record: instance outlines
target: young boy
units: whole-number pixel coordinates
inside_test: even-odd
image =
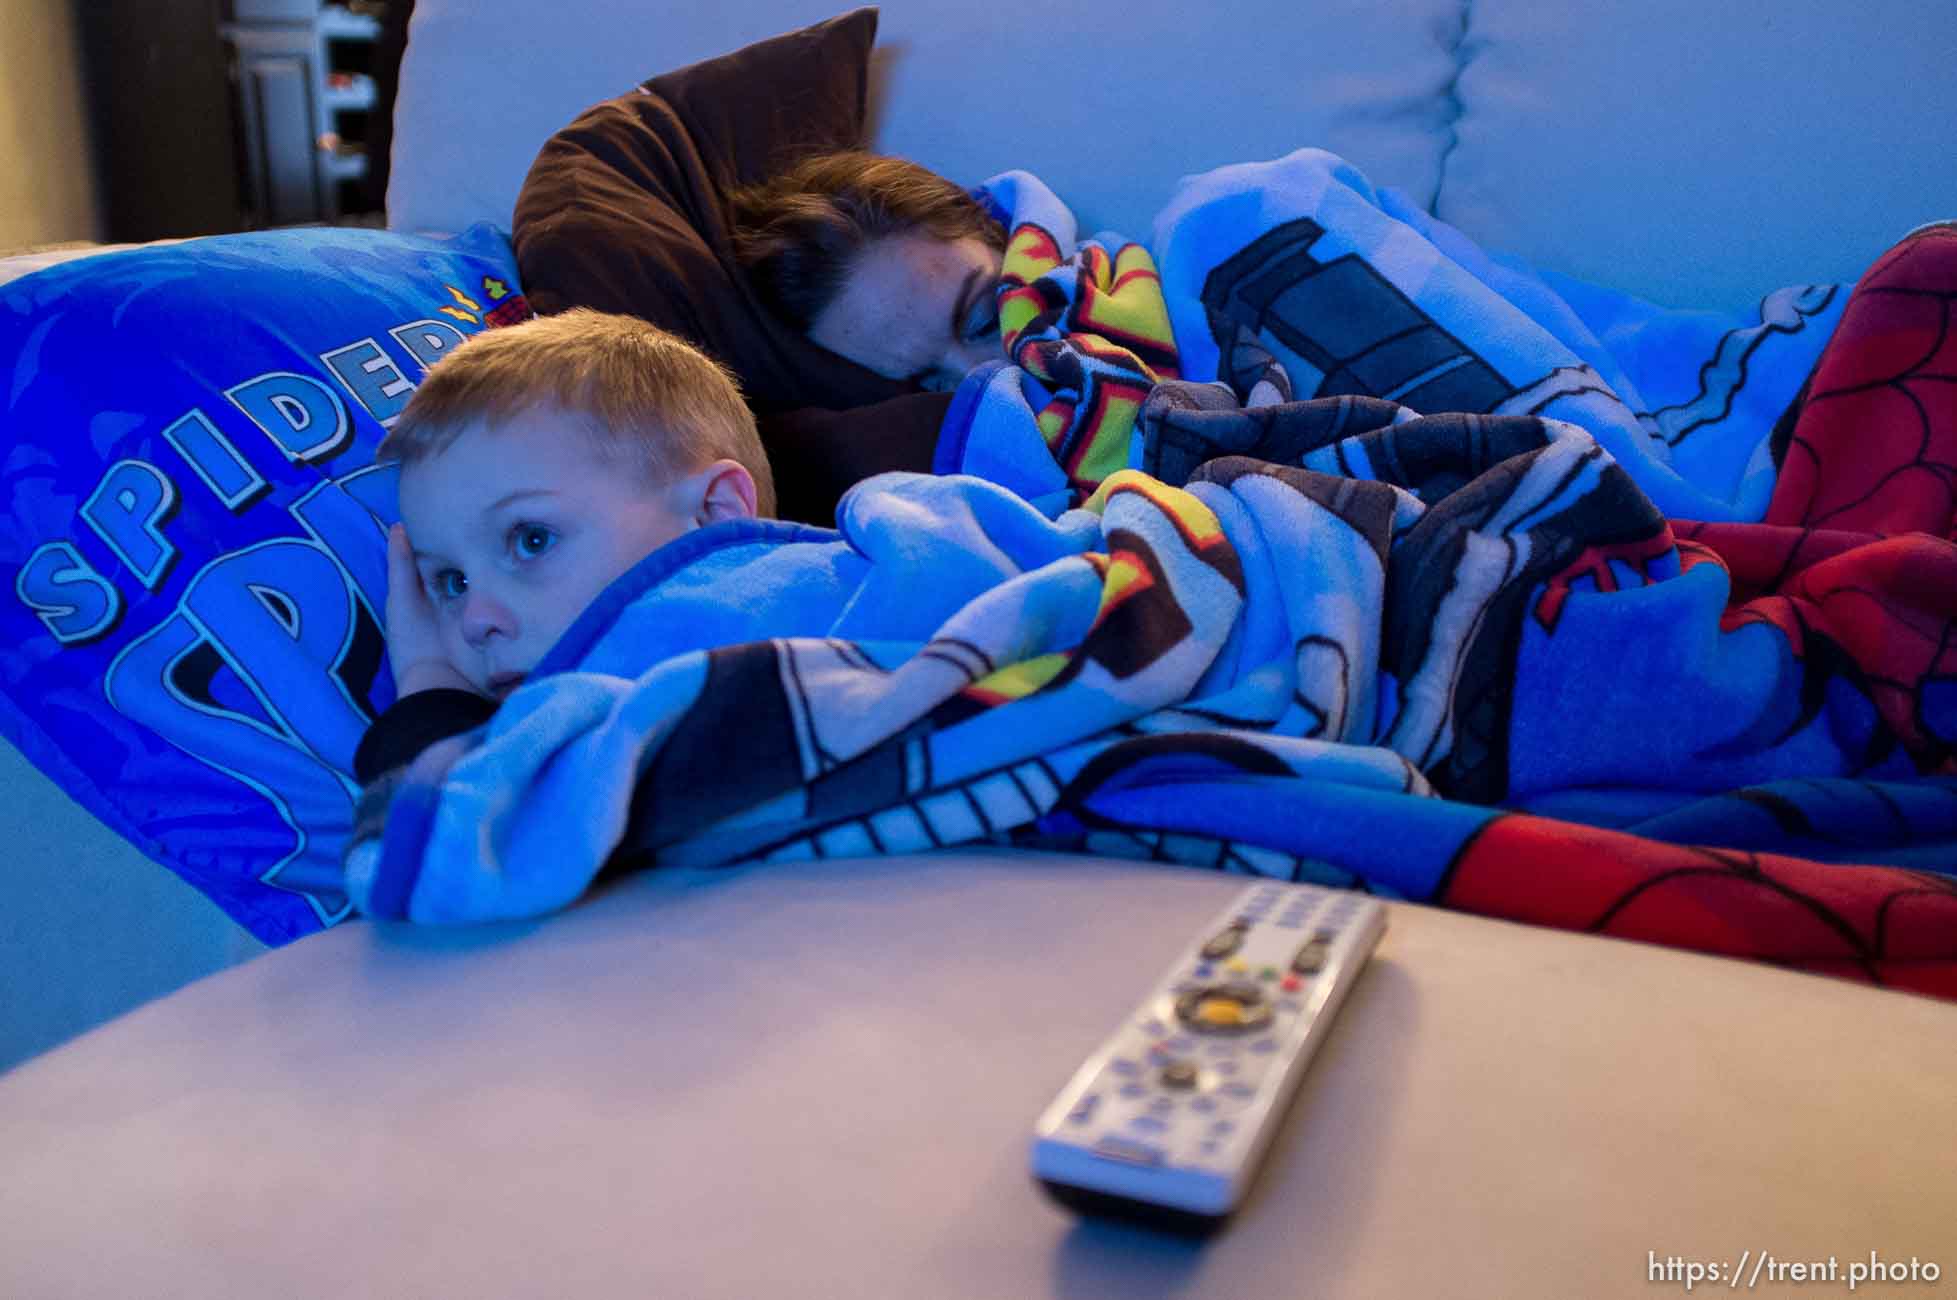
[[[581,309],[476,335],[433,368],[379,449],[378,458],[399,460],[401,522],[389,531],[387,620],[390,655],[400,701],[362,741],[355,771],[363,781],[410,758],[431,740],[477,725],[513,690],[599,593],[651,552],[706,523],[772,515],[775,489],[753,420],[731,376],[696,348],[638,319]]]

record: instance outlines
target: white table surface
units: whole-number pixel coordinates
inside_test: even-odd
[[[1664,1296],[1686,1288],[1649,1279],[1650,1255],[1736,1263],[1742,1251],[1839,1262],[1841,1282],[1750,1288],[1752,1294],[1844,1295],[1851,1261],[1919,1259],[1957,1273],[1957,1006],[1759,966],[1395,904],[1379,952],[1320,1051],[1248,1207],[1206,1245],[1074,1218],[1042,1199],[1026,1172],[1029,1129],[1043,1105],[1240,882],[1198,871],[1061,857],[967,853],[708,873],[646,873],[546,922],[455,931],[353,923],[201,981],[0,1078],[0,1294],[9,1297],[890,1297],[908,1300],[1282,1296]],[[1957,1295],[1949,1279],[1860,1289],[1856,1295]]]

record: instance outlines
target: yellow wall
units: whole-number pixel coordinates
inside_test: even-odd
[[[89,147],[78,38],[70,0],[0,0],[6,14],[0,24],[0,252],[32,244],[99,238],[101,214]]]

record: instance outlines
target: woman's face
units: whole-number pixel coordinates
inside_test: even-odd
[[[1002,269],[1002,255],[974,236],[946,241],[921,232],[885,237],[867,246],[857,257],[837,294],[815,319],[808,334],[815,343],[888,378],[911,381],[933,390],[953,389],[967,372],[983,362],[1002,358],[995,291]]]

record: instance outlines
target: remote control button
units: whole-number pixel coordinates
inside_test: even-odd
[[[1203,997],[1195,1003],[1189,1013],[1188,1018],[1192,1025],[1200,1030],[1238,1030],[1244,1027],[1247,1009],[1240,1001],[1227,997],[1211,995]]]
[[[1333,928],[1320,927],[1314,935],[1314,941],[1328,945],[1338,938],[1338,931]]]
[[[1158,1114],[1165,1114],[1171,1112],[1175,1109],[1176,1103],[1174,1098],[1158,1096],[1149,1103],[1150,1110]]]
[[[1166,1131],[1170,1123],[1154,1114],[1137,1115],[1128,1122],[1131,1130],[1144,1133],[1158,1133]]]
[[[1207,962],[1202,962],[1196,968],[1194,974],[1198,979],[1207,980],[1214,976],[1214,966]]]
[[[1162,1150],[1152,1145],[1132,1139],[1110,1134],[1098,1140],[1091,1150],[1104,1157],[1131,1163],[1154,1166],[1161,1164],[1164,1157]]]
[[[1191,1109],[1203,1113],[1214,1112],[1218,1105],[1214,1098],[1206,1095],[1199,1095],[1191,1100],[1190,1105]]]
[[[1174,1004],[1178,1018],[1192,1029],[1201,1033],[1242,1033],[1265,1028],[1272,1020],[1271,1006],[1258,985],[1245,982],[1205,986],[1181,995]]]
[[[1200,951],[1202,957],[1206,959],[1216,959],[1229,956],[1241,947],[1248,927],[1241,917],[1236,923],[1219,932],[1204,943]]]
[[[1196,1086],[1199,1078],[1199,1070],[1195,1063],[1187,1060],[1174,1060],[1165,1065],[1160,1074],[1160,1082],[1166,1087],[1183,1090],[1191,1089]]]
[[[1210,1132],[1215,1135],[1220,1136],[1233,1132],[1236,1127],[1236,1122],[1228,1119],[1220,1119],[1213,1122],[1210,1127]]]
[[[1280,988],[1287,992],[1294,992],[1302,988],[1302,981],[1295,975],[1286,974],[1280,982]]]
[[[1148,1090],[1146,1086],[1139,1082],[1130,1082],[1122,1085],[1119,1091],[1122,1096],[1132,1098],[1139,1097],[1147,1094]]]
[[[1237,1080],[1223,1085],[1220,1091],[1225,1095],[1234,1099],[1246,1099],[1255,1095],[1255,1088],[1251,1085]]]
[[[1082,1124],[1088,1122],[1093,1116],[1100,1102],[1100,1093],[1089,1093],[1080,1099],[1066,1117],[1071,1123]]]
[[[1252,1052],[1263,1054],[1268,1054],[1276,1051],[1278,1046],[1276,1036],[1268,1036],[1250,1042],[1249,1047]]]
[[[1136,1075],[1140,1069],[1140,1064],[1133,1060],[1124,1058],[1116,1058],[1110,1062],[1109,1068],[1116,1074],[1127,1077]]]
[[[1160,1018],[1152,1017],[1142,1023],[1141,1028],[1143,1033],[1152,1038],[1159,1038],[1167,1032],[1168,1027]]]
[[[1258,979],[1265,981],[1272,981],[1278,979],[1279,974],[1276,968],[1272,966],[1264,966],[1258,973]]]
[[[1213,1063],[1213,1069],[1220,1075],[1228,1076],[1235,1075],[1239,1067],[1237,1061],[1225,1059]]]
[[[1324,968],[1328,955],[1328,946],[1318,938],[1314,938],[1301,947],[1295,955],[1291,963],[1291,970],[1298,974],[1313,974]]]

